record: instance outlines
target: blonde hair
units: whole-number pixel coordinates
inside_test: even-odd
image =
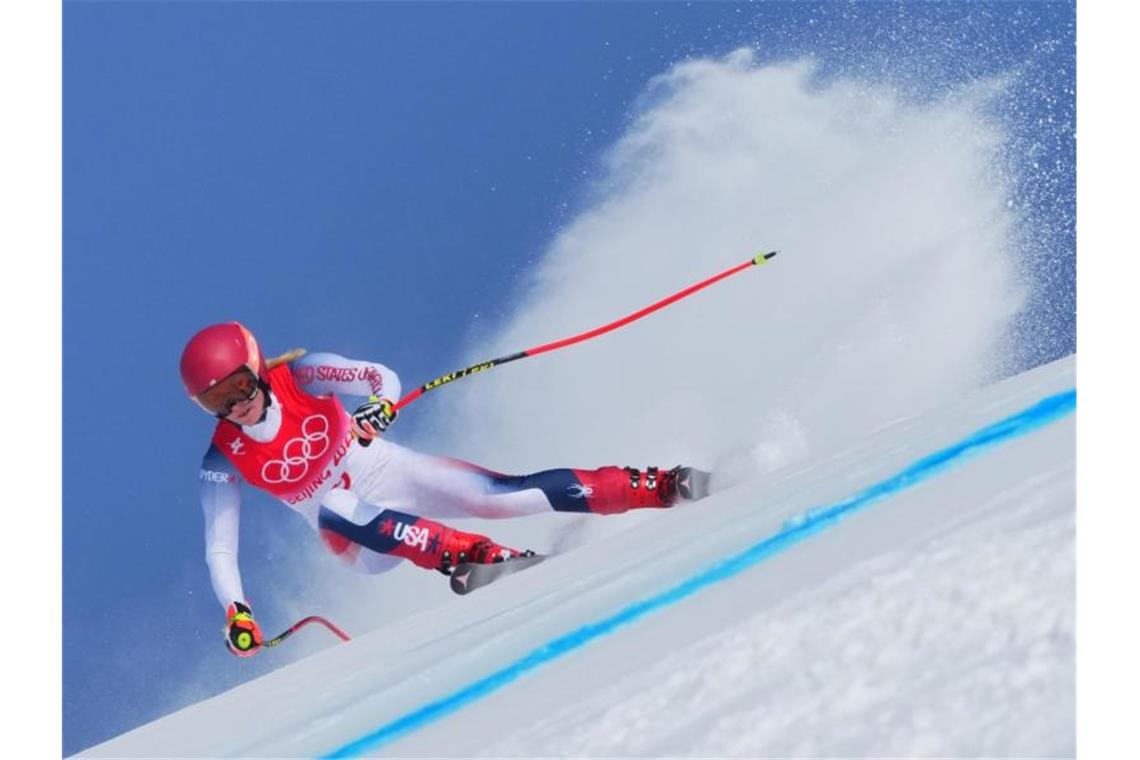
[[[277,366],[296,360],[307,353],[305,349],[301,348],[295,348],[266,361],[266,369],[271,369]]]

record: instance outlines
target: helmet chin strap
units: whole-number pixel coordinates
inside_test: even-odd
[[[265,421],[269,409],[272,405],[272,396],[269,384],[258,374],[257,379],[259,390],[263,393],[265,401],[262,413],[256,424]],[[217,413],[215,416],[220,419],[228,421],[229,414],[223,413]]]
[[[258,421],[259,423],[264,421],[266,419],[269,409],[272,404],[272,395],[270,392],[270,385],[258,374],[258,383],[259,387],[263,393],[265,401],[262,413]]]

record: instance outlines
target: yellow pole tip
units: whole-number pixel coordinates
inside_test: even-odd
[[[761,253],[754,257],[753,262],[756,265],[760,265],[765,263],[776,255],[778,251],[771,251],[767,252]]]

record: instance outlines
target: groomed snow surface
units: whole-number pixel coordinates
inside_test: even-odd
[[[780,532],[799,514],[841,503],[984,428],[1074,387],[1074,356],[1007,380],[931,413],[895,421],[843,452],[725,488],[699,504],[658,514],[471,595],[329,648],[292,665],[87,750],[83,756],[147,757],[379,755],[408,757],[533,756],[907,756],[1071,756],[1075,754],[1075,414],[955,460],[949,469],[901,488],[740,571],[570,648],[540,649],[550,642],[660,594]],[[434,715],[421,712],[537,652],[539,664]],[[408,730],[394,736],[377,732],[409,714]]]

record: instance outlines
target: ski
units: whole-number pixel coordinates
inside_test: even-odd
[[[536,554],[532,556],[516,558],[493,564],[461,563],[455,567],[450,576],[450,589],[457,594],[464,595],[483,587],[505,576],[513,574],[533,566],[544,560],[546,555]]]

